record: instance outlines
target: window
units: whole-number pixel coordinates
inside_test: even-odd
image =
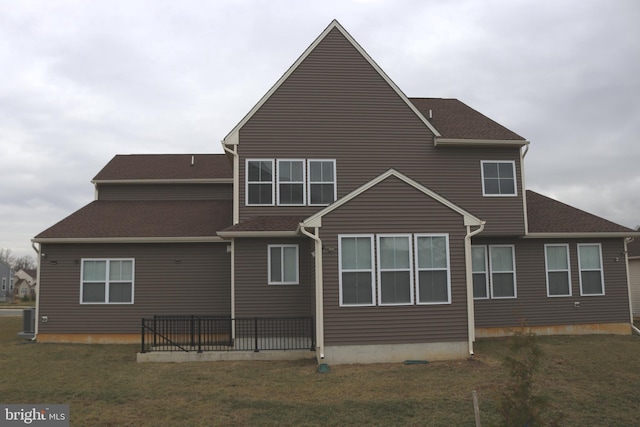
[[[390,305],[413,304],[413,293],[411,245],[410,235],[378,235],[377,243],[378,245],[378,299],[380,305]]]
[[[273,176],[274,168],[274,160],[246,160],[246,171],[247,181],[246,190],[246,205],[274,205],[274,180]]]
[[[336,175],[335,160],[308,160],[309,178],[309,186],[308,190],[309,198],[308,205],[328,205],[336,200]]]
[[[514,298],[517,296],[516,289],[515,264],[514,255],[514,246],[489,246],[490,258],[491,282],[491,294],[492,298]]]
[[[278,160],[278,205],[304,205],[305,201],[305,164],[304,160]]]
[[[472,246],[472,267],[473,291],[474,299],[489,299],[489,281],[487,261],[487,246]]]
[[[481,164],[483,188],[483,196],[513,196],[517,195],[515,172],[515,162],[511,161],[482,161]]]
[[[349,236],[339,236],[340,282],[340,306],[367,306],[374,305],[373,235],[351,235]]]
[[[21,288],[20,289],[20,296],[26,296],[27,292],[27,289],[23,287]]]
[[[580,275],[580,279],[581,295],[604,295],[604,280],[602,267],[601,244],[577,244]]]
[[[123,303],[121,304],[133,303],[134,283],[134,259],[83,259],[81,269],[81,303],[97,304],[104,303]]]
[[[416,289],[418,304],[450,303],[450,279],[448,245],[448,235],[416,235],[415,238],[417,288]]]
[[[298,270],[298,245],[268,245],[268,260],[269,270],[268,275],[269,279],[268,283],[274,285],[293,285],[299,283]]]
[[[6,278],[2,278],[2,291],[5,291],[6,290],[6,286],[7,280]]]
[[[545,247],[545,260],[547,283],[547,296],[551,297],[564,296],[571,296],[571,281],[570,277],[569,248],[567,244],[547,244]]]

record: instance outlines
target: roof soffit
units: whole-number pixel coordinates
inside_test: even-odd
[[[337,29],[353,46],[390,86],[404,102],[429,129],[436,137],[442,136],[438,131],[426,118],[399,88],[368,54],[344,28],[335,18],[329,25],[312,43],[294,63],[280,78],[258,102],[244,117],[224,138],[222,142],[223,145],[239,145],[239,131],[274,93],[289,77],[309,55],[325,38],[333,29]]]

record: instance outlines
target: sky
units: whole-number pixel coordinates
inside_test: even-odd
[[[94,190],[91,180],[115,154],[164,153],[222,153],[220,142],[293,63],[334,18],[338,20],[407,96],[456,98],[531,141],[525,160],[526,187],[630,228],[640,224],[640,0],[386,0],[260,1],[136,0],[48,1],[0,1],[0,248],[10,249],[15,256],[35,255],[30,242],[34,236],[93,200]]]

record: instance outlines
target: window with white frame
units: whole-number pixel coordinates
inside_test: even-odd
[[[308,160],[308,171],[309,175],[308,182],[308,205],[328,205],[336,200],[336,175],[335,160]]]
[[[88,304],[129,304],[133,303],[134,290],[134,259],[82,259],[81,270],[81,303]]]
[[[547,284],[547,296],[551,297],[568,296],[572,296],[571,287],[571,281],[569,255],[569,246],[566,244],[545,244],[545,261]]]
[[[278,205],[305,205],[305,164],[304,160],[277,160],[278,192]]]
[[[339,278],[340,282],[340,306],[369,306],[374,305],[375,286],[374,275],[373,235],[350,235],[348,236],[339,236],[339,266],[340,274]]]
[[[412,252],[410,235],[377,235],[378,262],[378,301],[380,305],[394,305],[413,304]]]
[[[246,162],[246,205],[274,205],[274,160],[270,159],[255,159],[257,160],[248,159]]]
[[[515,268],[514,247],[511,245],[494,245],[489,247],[490,270],[491,282],[491,294],[492,298],[517,298]]]
[[[2,280],[2,286],[1,284],[2,288],[2,291],[6,291],[6,287],[7,279],[3,277]]]
[[[415,234],[415,241],[416,274],[417,282],[416,291],[418,304],[428,304],[451,303],[450,290],[450,278],[448,244],[448,235],[433,235]]]
[[[581,295],[604,295],[604,279],[602,265],[601,244],[577,244],[578,254],[578,259],[580,275],[580,283]]]
[[[515,161],[481,161],[483,196],[517,196],[517,189],[515,173]]]
[[[298,270],[299,266],[298,257],[298,245],[268,245],[268,264],[269,268],[268,275],[269,279],[268,284],[273,285],[297,285],[299,282],[299,274]]]
[[[489,280],[487,258],[487,246],[472,246],[472,265],[473,291],[474,299],[489,299]]]

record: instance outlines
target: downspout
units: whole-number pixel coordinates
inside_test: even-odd
[[[234,145],[234,150],[229,149],[223,140],[221,143],[224,151],[232,155],[233,157],[233,225],[238,224],[239,220],[239,161],[239,157],[237,149],[238,145]]]
[[[306,230],[304,226],[300,223],[300,231],[306,236],[314,240],[315,244],[314,252],[315,258],[315,283],[316,315],[316,346],[320,359],[324,359],[324,339],[323,316],[323,287],[322,254],[322,242],[319,236],[319,228],[315,227],[315,233],[312,234]]]
[[[40,293],[41,267],[41,260],[42,256],[41,252],[41,248],[36,247],[35,243],[32,241],[32,247],[36,253],[37,258],[36,289],[36,307],[34,331],[34,337],[30,340],[36,341],[38,333],[39,325],[40,299],[41,301]]]
[[[528,140],[523,153],[521,150],[520,162],[521,174],[522,195],[523,205],[524,229],[525,235],[529,235],[528,222],[528,213],[526,193],[525,172],[524,159],[529,149],[529,145]]]
[[[230,311],[232,322],[232,329],[231,327],[232,335],[232,339],[235,343],[235,317],[236,319],[235,312],[235,238],[232,238],[230,245],[230,261],[231,269],[230,273],[231,287],[231,311]]]
[[[632,237],[630,238],[624,238],[624,249],[626,269],[627,281],[627,286],[629,303],[630,315],[630,323],[632,331],[632,334],[635,333],[640,336],[640,329],[634,326],[633,317],[633,310],[631,290],[631,286],[628,255],[628,243],[630,243],[635,239]]]
[[[467,226],[467,233],[465,237],[465,261],[466,269],[467,291],[468,331],[468,339],[469,353],[472,357],[474,354],[473,343],[475,340],[475,315],[474,310],[473,287],[472,257],[471,246],[471,238],[483,231],[485,226],[486,222],[482,221],[477,230],[471,231],[471,226]]]

